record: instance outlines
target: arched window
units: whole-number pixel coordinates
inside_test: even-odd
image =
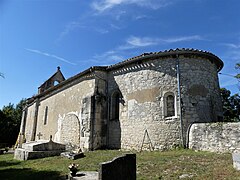
[[[167,112],[166,117],[171,117],[175,115],[174,100],[174,96],[172,95],[168,95],[166,98],[166,106]]]
[[[120,100],[120,95],[118,91],[117,91],[113,93],[111,99],[111,120],[119,120],[119,105],[120,101],[119,98]]]

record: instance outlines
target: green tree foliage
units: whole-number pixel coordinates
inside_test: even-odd
[[[6,143],[9,145],[13,145],[16,141],[19,132],[21,121],[22,111],[24,107],[25,103],[25,99],[22,99],[15,107],[14,104],[9,103],[8,105],[3,107],[1,111],[0,109],[0,143]]]
[[[240,115],[240,98],[239,94],[236,94],[231,96],[231,92],[228,90],[224,88],[222,88],[220,89],[222,98],[223,106],[223,111],[224,121],[230,122],[239,121]]]
[[[235,67],[237,70],[240,70],[240,63],[237,63]],[[240,73],[235,76],[240,82]]]

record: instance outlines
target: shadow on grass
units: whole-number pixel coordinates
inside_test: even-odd
[[[0,167],[6,167],[20,164],[20,162],[12,162],[4,161],[0,161]]]
[[[9,180],[55,180],[64,179],[64,177],[61,177],[59,172],[55,171],[36,171],[32,169],[28,168],[19,169],[15,168],[10,168],[8,169],[0,170],[0,179]]]

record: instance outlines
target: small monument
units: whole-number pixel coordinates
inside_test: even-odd
[[[57,143],[52,141],[52,136],[50,136],[50,140],[40,140],[31,142],[23,143],[21,147],[22,148],[19,148],[15,149],[14,155],[14,159],[20,160],[24,160],[41,158],[59,155],[66,150],[65,145]],[[40,133],[39,134],[40,136]]]

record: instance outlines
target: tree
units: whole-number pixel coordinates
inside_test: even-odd
[[[240,70],[240,63],[237,63],[235,67],[237,70]],[[239,73],[234,77],[238,79],[238,80],[240,84],[240,73]]]
[[[0,143],[6,143],[10,145],[13,145],[16,141],[19,132],[21,121],[22,111],[24,107],[26,99],[22,99],[15,107],[14,104],[9,103],[8,105],[3,107],[1,111],[0,109]]]
[[[240,98],[239,94],[236,94],[231,96],[231,92],[228,90],[224,88],[221,88],[220,91],[222,97],[223,107],[223,111],[224,121],[231,122],[239,121],[240,113]]]

